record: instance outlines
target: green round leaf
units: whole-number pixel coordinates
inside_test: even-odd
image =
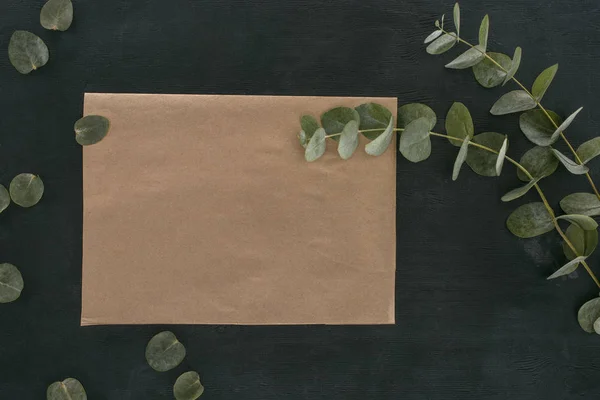
[[[2,185],[0,185],[0,213],[1,213],[9,206],[10,202],[10,196],[8,190]]]
[[[298,135],[298,137],[299,141],[302,147],[306,148],[308,143],[308,140],[306,132],[303,130],[302,129]]]
[[[450,136],[462,139],[467,138],[471,139],[474,134],[474,127],[471,115],[467,107],[463,103],[455,102],[449,110],[446,117],[445,126],[447,134]],[[449,139],[450,143],[456,146],[461,146],[464,141],[453,140]]]
[[[427,44],[431,42],[439,37],[443,34],[443,31],[439,30],[437,30],[428,35],[424,41],[425,44]]]
[[[73,6],[71,0],[49,0],[42,8],[40,15],[40,22],[43,27],[50,30],[66,31],[71,25],[73,18]]]
[[[412,162],[418,162],[423,161],[429,157],[431,153],[431,141],[429,132],[431,121],[427,118],[420,118],[413,121],[407,125],[400,138],[399,149],[402,155],[408,160]]]
[[[13,202],[22,207],[30,207],[36,205],[42,197],[44,192],[44,185],[40,177],[29,173],[22,173],[13,178],[9,186],[10,196]]]
[[[483,176],[487,176],[491,177],[496,176],[496,163],[498,156],[495,154],[483,149],[473,146],[469,151],[466,161],[469,166],[476,173]],[[505,139],[504,135],[494,132],[484,132],[473,137],[472,141],[490,148],[497,151],[500,151],[503,145]]]
[[[600,201],[596,195],[589,193],[574,193],[567,196],[560,201],[560,205],[563,210],[564,211],[569,214],[578,214],[590,216],[595,216],[600,215]]]
[[[516,209],[507,219],[507,226],[511,233],[520,238],[530,238],[549,232],[554,229],[553,220],[542,202],[536,202],[523,205]]]
[[[47,400],[87,400],[87,396],[84,388],[82,384],[77,380],[73,378],[68,378],[61,382],[56,382],[49,386],[47,390]]]
[[[366,103],[355,108],[358,113],[360,118],[360,124],[359,128],[361,131],[368,130],[377,129],[381,131],[367,132],[363,132],[363,135],[370,140],[374,140],[384,132],[388,126],[392,115],[391,111],[379,104],[375,103]]]
[[[204,392],[204,388],[200,381],[200,377],[197,373],[193,371],[188,372],[184,373],[176,380],[173,390],[174,394],[176,400],[195,400],[199,398]]]
[[[595,298],[585,303],[580,309],[578,313],[578,321],[583,330],[589,333],[594,333],[594,324],[600,317],[600,298]]]
[[[492,88],[501,85],[504,81],[506,77],[506,73],[496,65],[489,59],[485,58],[484,60],[472,67],[475,78],[480,85],[486,88]],[[511,65],[511,59],[508,55],[501,53],[490,52],[486,54],[499,64],[507,71]]]
[[[536,103],[527,92],[520,90],[515,90],[507,93],[498,99],[489,112],[493,115],[504,115],[529,110],[536,107]]]
[[[325,152],[326,148],[326,136],[324,128],[319,128],[313,135],[306,147],[305,152],[305,160],[309,162],[315,161],[321,157]]]
[[[398,110],[398,119],[397,124],[399,128],[406,128],[408,124],[420,118],[426,118],[429,123],[429,130],[433,129],[436,123],[437,119],[435,112],[429,107],[423,104],[417,103],[412,103],[401,106]]]
[[[531,93],[539,102],[546,92],[554,78],[557,72],[558,68],[558,64],[556,64],[544,70],[536,79],[533,84]]]
[[[358,129],[358,122],[353,120],[348,122],[344,128],[341,135],[338,146],[338,153],[342,159],[346,160],[351,157],[358,146],[359,142]]]
[[[454,69],[464,69],[472,67],[476,65],[482,61],[485,57],[485,49],[478,45],[467,50],[455,59],[449,63],[445,65],[445,68]]]
[[[594,322],[593,326],[595,333],[600,334],[600,318],[599,318]]]
[[[311,115],[303,115],[300,120],[301,128],[305,133],[307,141],[311,138],[316,130],[320,127],[316,119]]]
[[[555,132],[556,128],[541,109],[537,109],[528,111],[522,114],[519,119],[519,123],[521,130],[530,141],[540,146],[548,146],[554,143],[558,138],[552,138],[553,133]],[[557,125],[561,125],[563,121],[554,111],[547,110],[549,114]]]
[[[599,155],[600,155],[600,137],[596,137],[580,145],[576,152],[578,156],[584,164],[588,162]]]
[[[10,40],[8,50],[9,58],[12,65],[22,74],[27,74],[36,69],[45,65],[49,58],[49,54],[47,46],[39,37],[32,33],[27,31],[15,31]]]
[[[19,298],[24,286],[22,276],[19,271],[14,265],[7,263],[2,263],[0,266],[0,303],[8,303],[14,301]]]
[[[445,34],[438,38],[434,41],[428,45],[426,49],[427,53],[434,55],[438,55],[443,53],[451,49],[457,42],[457,37],[455,33],[448,33],[450,34]]]
[[[559,165],[559,161],[549,147],[536,146],[529,150],[521,157],[520,164],[536,179],[541,179],[550,175],[555,172]],[[517,174],[519,179],[525,182],[529,182],[529,179],[524,172],[517,168]]]
[[[390,116],[390,121],[389,119],[388,125],[383,133],[378,137],[374,140],[369,143],[365,146],[365,152],[370,155],[374,156],[378,156],[382,154],[386,151],[390,144],[393,138],[394,134],[394,122],[393,117]]]
[[[107,134],[110,128],[110,121],[105,117],[97,115],[88,115],[76,121],[74,128],[76,135],[76,141],[81,145],[92,145],[101,141]]]
[[[338,107],[325,112],[321,117],[321,123],[327,135],[337,134],[342,132],[347,123],[353,120],[359,123],[360,127],[360,117],[357,111],[348,107]],[[331,138],[336,141],[339,141],[339,136],[336,136]]]
[[[183,360],[186,354],[186,348],[177,339],[173,333],[169,331],[164,331],[154,336],[149,342],[146,348],[145,356],[148,363],[154,370],[161,372],[168,371],[178,366]]]
[[[576,224],[571,224],[566,231],[566,235],[569,240],[578,253],[576,255],[571,248],[564,241],[562,245],[564,254],[568,260],[572,260],[579,256],[589,257],[595,250],[598,243],[598,234],[597,230],[585,230]]]

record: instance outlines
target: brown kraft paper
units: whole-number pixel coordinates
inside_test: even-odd
[[[397,99],[385,98],[131,94],[86,93],[83,114],[99,114],[111,119],[111,130],[103,142],[83,148],[83,254],[82,325],[147,324],[394,324],[395,241],[395,141],[380,158],[364,154],[365,137],[354,155],[345,162],[337,156],[336,143],[329,139],[326,154],[314,163],[307,163],[297,137],[300,116],[309,113],[318,118],[324,111],[337,106],[354,107],[366,102],[379,102],[396,113]]]

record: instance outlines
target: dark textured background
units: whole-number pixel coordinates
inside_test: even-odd
[[[83,91],[308,95],[397,96],[400,103],[424,101],[440,115],[437,131],[443,130],[443,116],[455,99],[471,108],[478,132],[493,130],[508,134],[512,141],[510,153],[519,157],[530,146],[519,132],[516,116],[492,117],[487,109],[505,89],[480,89],[469,71],[448,71],[442,66],[460,51],[435,57],[426,54],[421,40],[432,30],[434,18],[443,12],[451,14],[452,2],[438,0],[322,1],[300,0],[75,0],[75,23],[66,33],[44,31],[38,21],[42,1],[2,0],[0,12],[0,183],[7,185],[15,174],[26,171],[41,174],[47,188],[43,201],[31,210],[12,206],[0,216],[0,261],[18,265],[27,284],[20,301],[0,306],[0,399],[41,399],[49,383],[72,375],[83,381],[91,400],[171,399],[171,386],[178,374],[190,368],[199,371],[207,388],[205,399],[466,399],[598,399],[600,395],[600,337],[584,333],[576,322],[576,309],[598,293],[587,275],[548,282],[544,279],[564,261],[555,233],[527,241],[514,238],[504,228],[505,217],[517,205],[500,203],[501,195],[518,184],[511,165],[500,179],[483,178],[465,170],[456,184],[449,179],[456,148],[436,139],[431,159],[417,165],[398,159],[397,325],[354,327],[297,326],[293,327],[182,326],[170,327],[187,346],[188,358],[178,369],[162,374],[150,370],[143,359],[146,342],[160,326],[79,327],[81,268],[82,178],[81,149],[74,139],[72,123],[81,116]],[[562,66],[543,103],[563,115],[582,105],[586,106],[567,135],[577,144],[599,133],[599,3],[595,0],[540,1],[536,0],[463,1],[464,37],[474,38],[485,11],[491,15],[490,49],[511,54],[517,44],[525,49],[519,77],[529,86],[538,72],[557,61]],[[21,76],[10,65],[5,51],[14,29],[27,29],[41,36],[51,49],[50,63],[29,76]],[[587,188],[585,179],[569,176],[562,170],[542,183],[554,205],[567,193]],[[600,165],[597,161],[592,171],[600,182]],[[600,273],[597,256],[590,263]]]

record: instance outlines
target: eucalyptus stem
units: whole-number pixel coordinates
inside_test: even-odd
[[[534,101],[536,105],[543,113],[555,128],[557,130],[559,126],[550,115],[545,107],[540,102],[514,75],[511,80],[516,84]],[[509,72],[499,63],[487,54],[487,52],[480,49],[469,42],[459,37],[458,36],[458,41],[470,47],[475,49],[484,55],[488,60],[505,73]],[[574,156],[577,163],[582,165],[583,163],[581,159],[563,132],[560,132],[560,136]],[[585,175],[598,199],[600,200],[600,194],[589,172],[586,172]],[[442,28],[440,30],[446,34],[451,34]]]

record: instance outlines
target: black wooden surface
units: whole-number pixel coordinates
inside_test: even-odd
[[[517,240],[504,229],[505,217],[517,205],[500,203],[500,195],[519,184],[510,165],[500,179],[485,179],[465,170],[456,184],[449,179],[456,148],[435,139],[433,157],[419,165],[399,158],[397,180],[398,260],[396,326],[335,327],[313,326],[279,327],[193,326],[170,327],[187,346],[187,360],[173,372],[154,373],[144,361],[144,345],[160,326],[80,327],[82,194],[81,149],[73,139],[72,124],[81,115],[83,91],[119,92],[398,96],[400,104],[419,100],[432,106],[439,116],[437,131],[443,131],[443,117],[453,101],[463,101],[472,111],[478,132],[493,130],[510,135],[510,153],[518,157],[530,146],[519,131],[517,116],[492,117],[487,110],[505,89],[486,90],[478,86],[469,71],[448,71],[442,66],[460,51],[436,57],[427,55],[421,41],[433,28],[433,20],[444,11],[451,15],[452,2],[437,0],[258,0],[254,1],[230,0],[75,0],[75,23],[66,33],[43,31],[38,22],[42,1],[2,0],[0,10],[0,183],[7,185],[15,174],[26,171],[41,174],[47,187],[43,201],[31,210],[12,206],[0,216],[0,261],[18,265],[27,284],[20,301],[0,306],[0,399],[41,399],[49,383],[72,375],[83,381],[91,400],[169,399],[174,378],[189,368],[199,371],[207,388],[204,399],[479,399],[600,399],[600,336],[584,334],[576,322],[576,309],[598,292],[586,275],[549,282],[543,279],[563,262],[558,238],[552,233],[533,240]],[[463,1],[464,36],[475,40],[480,19],[488,12],[491,18],[490,49],[511,54],[516,45],[525,47],[520,78],[529,85],[542,69],[558,61],[562,67],[543,103],[563,115],[586,106],[568,133],[575,145],[599,133],[600,4],[595,0],[541,1],[537,0]],[[44,38],[52,53],[49,64],[29,76],[21,76],[10,65],[5,51],[14,29],[28,29]],[[588,189],[584,178],[572,177],[562,170],[542,183],[554,205],[569,192]],[[600,168],[596,162],[591,170],[600,182]],[[590,263],[600,273],[597,256]],[[523,201],[536,199],[532,192]]]

